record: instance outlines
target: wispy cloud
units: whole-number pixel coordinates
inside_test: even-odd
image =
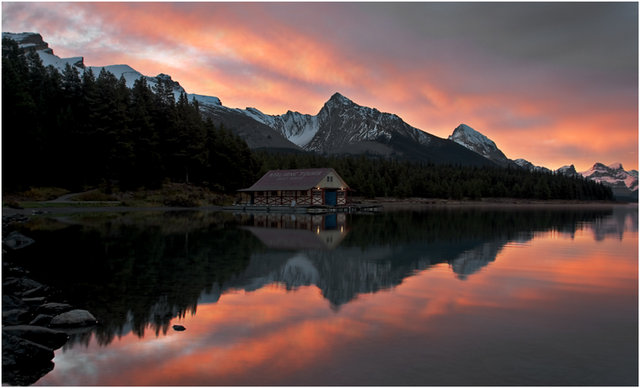
[[[254,106],[270,114],[280,114],[289,109],[315,115],[332,93],[339,91],[359,103],[397,114],[410,124],[444,138],[462,121],[491,137],[510,158],[522,157],[554,169],[569,162],[584,170],[596,161],[621,161],[628,168],[637,168],[638,59],[637,3],[629,3],[199,3],[6,3],[2,3],[4,31],[39,31],[59,56],[84,56],[88,65],[126,63],[145,74],[169,73],[190,92],[219,96],[225,105],[237,107]],[[544,141],[554,139],[553,148]]]

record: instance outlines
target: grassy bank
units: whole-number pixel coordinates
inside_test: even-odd
[[[3,207],[30,209],[39,208],[84,207],[112,207],[116,206],[131,207],[185,207],[220,206],[232,204],[235,197],[227,194],[216,193],[206,188],[180,183],[165,183],[158,189],[141,189],[130,191],[109,191],[102,187],[90,189],[80,193],[71,193],[66,189],[50,187],[31,188],[23,192],[4,194],[2,201]]]

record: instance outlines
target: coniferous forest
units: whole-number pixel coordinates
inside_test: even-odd
[[[325,167],[333,167],[358,195],[369,197],[377,196],[476,199],[484,197],[502,197],[548,199],[613,199],[610,188],[585,179],[513,168],[468,167],[428,164],[363,156],[325,156],[307,153],[282,154],[250,150],[244,141],[232,133],[231,129],[217,126],[201,115],[197,101],[189,101],[184,93],[175,101],[171,82],[160,79],[152,89],[142,77],[130,89],[123,78],[118,79],[106,70],[94,75],[90,70],[81,73],[74,67],[69,66],[61,73],[52,67],[44,67],[36,53],[25,54],[13,40],[2,41],[3,137],[3,184],[5,193],[22,191],[34,186],[54,186],[76,191],[99,186],[110,189],[129,190],[160,187],[164,182],[186,182],[229,194],[249,186],[269,169]]]

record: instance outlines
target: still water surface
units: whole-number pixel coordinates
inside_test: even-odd
[[[40,250],[32,250],[30,260],[78,305],[89,309],[102,323],[92,331],[78,334],[62,349],[56,351],[55,368],[35,385],[638,385],[638,207],[615,206],[610,209],[449,209],[369,215],[295,216],[243,216],[221,213],[138,213],[72,217],[40,221],[29,226]],[[186,326],[186,332],[172,330],[175,324]]]

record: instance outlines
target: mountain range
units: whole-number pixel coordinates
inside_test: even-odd
[[[59,58],[38,33],[15,33],[3,32],[3,38],[15,40],[23,50],[36,52],[45,66],[52,66],[62,72],[67,64],[82,71],[90,69],[96,74],[103,69],[125,79],[127,86],[131,87],[136,79],[144,77],[152,88],[160,81],[169,82],[176,100],[184,92],[190,100],[198,101],[201,113],[219,125],[224,125],[246,141],[250,148],[285,152],[313,152],[325,155],[347,154],[397,158],[437,164],[453,164],[467,166],[496,166],[528,169],[533,171],[552,172],[588,178],[612,187],[615,196],[620,199],[638,201],[638,174],[636,170],[626,171],[619,162],[607,166],[597,162],[587,171],[577,172],[572,164],[553,171],[543,166],[536,166],[524,159],[509,160],[492,140],[466,124],[460,124],[447,139],[435,136],[408,124],[395,114],[382,112],[376,109],[359,105],[339,93],[333,94],[315,115],[289,111],[281,115],[268,115],[255,108],[238,109],[224,106],[218,97],[187,93],[181,85],[167,74],[159,74],[154,77],[146,76],[125,64],[102,66],[85,66],[83,57]]]

